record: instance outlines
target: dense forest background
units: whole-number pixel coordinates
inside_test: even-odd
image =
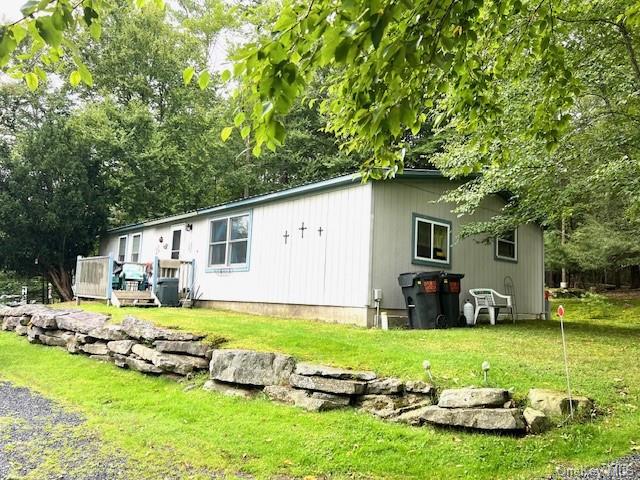
[[[5,79],[0,85],[0,269],[0,293],[14,293],[16,275],[26,279],[41,276],[52,282],[61,298],[68,299],[75,256],[94,253],[99,236],[110,227],[189,210],[357,171],[368,159],[369,151],[347,151],[327,126],[327,112],[317,106],[331,94],[324,86],[332,68],[319,70],[285,116],[286,141],[282,147],[253,156],[251,134],[235,129],[226,142],[219,133],[250,109],[246,97],[233,93],[212,61],[212,49],[222,33],[232,38],[260,36],[278,13],[278,5],[267,2],[249,7],[241,3],[232,8],[217,0],[179,0],[162,9],[139,11],[123,0],[103,22],[99,41],[80,31],[73,37],[91,78],[72,88],[65,79],[73,77],[76,65],[62,61],[34,92],[23,83]],[[490,224],[477,225],[462,234],[492,235],[515,224],[532,221],[544,226],[548,285],[558,286],[563,267],[572,286],[588,287],[593,285],[640,288],[640,202],[640,164],[638,154],[640,146],[640,77],[635,56],[639,42],[633,31],[626,33],[604,21],[576,22],[567,38],[583,38],[568,45],[568,63],[582,87],[566,129],[554,150],[520,140],[509,149],[517,161],[483,170],[483,181],[472,180],[446,197],[458,203],[460,214],[471,213],[479,197],[492,192],[511,191],[514,197],[503,214]],[[465,178],[475,146],[455,130],[439,131],[428,120],[416,130],[402,134],[405,167],[439,168],[451,176]],[[539,94],[539,84],[531,77],[500,91],[510,113],[502,127],[506,135],[533,114],[530,110],[530,96]],[[199,78],[205,85],[185,81],[183,73],[187,65],[197,72],[215,72]],[[614,15],[618,4],[613,1],[603,16]]]

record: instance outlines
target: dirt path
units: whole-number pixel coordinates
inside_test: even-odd
[[[61,407],[53,402],[24,388],[19,388],[5,382],[0,382],[0,480],[22,478],[30,479],[83,480],[107,480],[128,478],[125,472],[126,458],[107,451],[98,439],[86,432],[83,419],[80,415],[66,411]]]

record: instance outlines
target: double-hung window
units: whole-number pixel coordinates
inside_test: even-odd
[[[121,262],[125,262],[126,258],[127,242],[127,236],[121,236],[123,237],[119,237],[118,248],[118,261]]]
[[[451,224],[445,220],[433,219],[428,217],[424,217],[414,214],[412,263],[416,264],[435,265],[450,265],[450,252]]]
[[[246,266],[248,262],[250,219],[249,213],[244,215],[233,216],[212,220],[210,230],[209,259],[209,267],[217,268]]]
[[[132,237],[131,260],[131,262],[138,263],[140,258],[140,256],[141,234],[134,234]]]
[[[515,229],[496,236],[495,241],[495,258],[499,260],[504,260],[513,262],[517,262],[517,229]]]

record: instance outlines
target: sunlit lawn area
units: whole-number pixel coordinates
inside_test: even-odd
[[[25,339],[3,331],[0,335],[0,379],[28,386],[83,413],[107,443],[126,452],[151,479],[181,470],[186,477],[203,468],[225,471],[231,475],[243,471],[263,478],[277,475],[304,476],[415,478],[534,478],[554,471],[557,467],[591,465],[631,453],[640,440],[640,367],[640,300],[612,299],[610,308],[578,300],[565,301],[573,390],[594,398],[602,414],[590,423],[569,425],[542,435],[519,438],[389,424],[353,410],[314,414],[260,400],[231,399],[196,388],[185,391],[185,385],[138,374],[67,353],[60,349],[28,344]],[[131,314],[157,323],[228,339],[222,348],[243,348],[290,353],[300,359],[415,379],[424,378],[421,362],[429,358],[438,387],[481,385],[481,362],[490,361],[490,384],[514,389],[516,400],[524,400],[529,387],[565,388],[559,325],[557,321],[527,321],[474,328],[432,331],[379,331],[317,322],[263,317],[200,309],[117,309],[94,303],[84,303],[81,308],[112,313],[114,323]]]

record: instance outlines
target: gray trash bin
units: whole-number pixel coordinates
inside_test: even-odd
[[[156,295],[162,306],[168,306],[175,307],[179,306],[178,284],[179,280],[176,278],[159,278],[157,284]]]
[[[440,272],[426,272],[412,273],[404,273],[399,275],[398,281],[404,295],[408,314],[410,328],[415,329],[421,329],[446,328],[445,316],[442,314],[439,297],[440,277]]]

